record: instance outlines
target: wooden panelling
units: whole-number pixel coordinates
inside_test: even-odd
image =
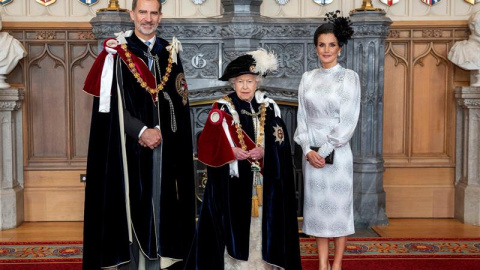
[[[384,187],[387,198],[387,217],[452,217],[454,208],[454,187],[452,182],[454,177],[454,168],[387,168],[384,174]]]
[[[14,70],[9,78],[10,82],[24,85],[26,90],[25,103],[23,107],[25,118],[24,128],[25,170],[76,170],[85,169],[92,98],[82,92],[85,78],[97,55],[97,43],[89,25],[84,23],[79,23],[77,27],[71,23],[62,27],[42,28],[30,25],[31,28],[24,28],[14,25],[8,31],[25,45],[28,55],[22,62],[22,68]],[[22,72],[22,76],[16,74]]]
[[[384,143],[384,152],[396,157],[403,158],[407,157],[406,141],[408,132],[406,120],[408,119],[407,106],[409,98],[408,94],[409,76],[409,66],[407,61],[408,57],[408,42],[395,44],[389,43],[386,50],[385,61],[386,80],[385,81],[385,92],[388,89],[396,89],[393,91],[389,91],[384,97],[385,106],[384,117],[384,138],[388,138],[388,143]]]
[[[28,68],[27,73],[30,79],[27,89],[29,99],[28,102],[28,123],[29,128],[28,161],[54,157],[61,159],[67,159],[68,107],[66,86],[66,78],[65,51],[64,44],[52,44],[32,43],[27,45],[28,57],[26,63]]]
[[[84,193],[85,184],[80,182],[80,174],[86,173],[83,171],[25,171],[25,221],[83,221]]]
[[[91,25],[84,23],[52,24],[5,24],[4,28],[12,35],[22,42],[28,54],[8,78],[10,83],[24,87],[26,92],[23,106],[24,150],[25,221],[83,221],[84,184],[80,182],[80,174],[85,171],[92,102],[92,97],[82,91],[85,78],[96,57],[97,51],[97,43],[91,31]]]
[[[468,84],[468,73],[455,67],[448,59],[447,55],[451,47],[456,41],[468,38],[468,29],[465,21],[439,22],[396,22],[392,25],[390,34],[386,42],[385,59],[385,93],[384,97],[385,107],[384,130],[384,155],[386,171],[384,175],[384,186],[387,198],[387,216],[392,218],[399,217],[453,217],[454,201],[455,132],[455,102],[453,93],[456,85]]]
[[[35,29],[39,29],[43,30],[48,29],[50,30],[55,29],[64,29],[68,30],[77,29],[91,29],[91,24],[87,22],[64,22],[60,23],[56,22],[17,22],[3,21],[2,24],[4,29],[9,31],[14,30],[23,30],[27,29],[31,30]]]
[[[375,226],[371,228],[382,237],[403,238],[476,238],[480,237],[480,226],[468,225],[454,219],[396,219],[394,218],[389,220],[388,226]]]

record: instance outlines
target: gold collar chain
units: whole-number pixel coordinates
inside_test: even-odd
[[[127,65],[130,70],[135,78],[137,79],[137,81],[141,86],[143,88],[152,95],[157,93],[163,90],[169,78],[170,74],[172,70],[172,66],[173,62],[172,57],[172,50],[170,53],[166,70],[166,72],[162,78],[161,82],[157,86],[156,88],[150,88],[145,81],[141,78],[140,74],[137,70],[134,63],[133,63],[130,52],[127,49],[127,45],[122,43],[121,47],[124,51],[127,59]]]
[[[260,115],[261,111],[260,109],[257,113],[253,113],[246,111],[248,110],[243,109],[242,108],[241,113],[244,114],[248,115],[252,117],[258,117],[256,116]]]
[[[252,194],[251,217],[259,217],[259,206],[263,206],[263,186],[260,172],[261,170],[259,162],[255,160],[251,165],[251,167],[253,174],[253,187]],[[260,112],[260,123],[258,128],[258,132],[256,140],[256,147],[263,147],[264,137],[264,128],[266,112],[266,104],[262,102]],[[235,123],[237,135],[240,143],[243,150],[248,150],[244,141],[244,136],[242,132],[242,128],[240,123]],[[231,98],[225,95],[224,99],[235,109],[234,105]]]
[[[266,118],[266,108],[265,103],[261,103],[260,114],[260,123],[258,132],[256,140],[256,146],[258,147],[262,147],[264,142],[264,126]],[[247,147],[244,141],[244,136],[242,132],[242,128],[240,123],[235,123],[237,135],[240,143],[243,150],[247,150]],[[231,98],[228,96],[226,96],[222,99],[226,100],[235,110],[235,107],[233,103]]]

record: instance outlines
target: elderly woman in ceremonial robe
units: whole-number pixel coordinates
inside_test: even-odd
[[[198,142],[198,159],[206,165],[208,178],[195,238],[185,269],[208,270],[239,269],[280,269],[301,270],[294,179],[294,174],[288,135],[285,125],[281,118],[281,112],[277,104],[257,88],[263,76],[277,68],[277,60],[275,55],[260,49],[241,56],[230,62],[220,80],[229,81],[235,91],[214,103]]]

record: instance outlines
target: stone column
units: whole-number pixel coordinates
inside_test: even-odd
[[[227,64],[247,51],[255,50],[260,47],[260,40],[263,35],[260,14],[260,6],[264,0],[222,0],[221,2],[224,8],[222,30],[221,34],[224,41],[223,62],[222,73]]]
[[[133,30],[134,26],[132,21],[128,12],[118,11],[99,11],[96,16],[90,20],[92,27],[92,31],[98,41],[98,51],[100,52],[103,48],[103,41],[108,38],[115,38],[114,34],[123,31]]]
[[[0,183],[0,230],[10,229],[19,226],[24,220],[24,205],[23,160],[22,127],[22,114],[21,107],[24,94],[22,90],[14,88],[0,89]]]
[[[456,143],[456,172],[455,195],[455,218],[465,223],[480,226],[480,87],[471,87],[457,87],[455,91],[455,97],[457,100]]]
[[[383,119],[384,105],[383,101],[384,93],[384,57],[385,41],[389,32],[389,27],[392,22],[383,10],[361,11],[353,12],[350,17],[355,31],[352,41],[347,44],[347,67],[357,72],[360,78],[362,91],[360,117],[355,134],[352,139],[352,149],[354,157],[354,204],[355,228],[365,228],[375,225],[387,225],[388,221],[385,210],[386,200],[383,184],[384,161],[383,156]]]

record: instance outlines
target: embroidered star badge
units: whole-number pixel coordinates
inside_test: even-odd
[[[278,142],[279,144],[283,143],[284,139],[284,132],[282,128],[278,124],[274,127],[274,131],[273,135],[275,136],[275,142]]]

